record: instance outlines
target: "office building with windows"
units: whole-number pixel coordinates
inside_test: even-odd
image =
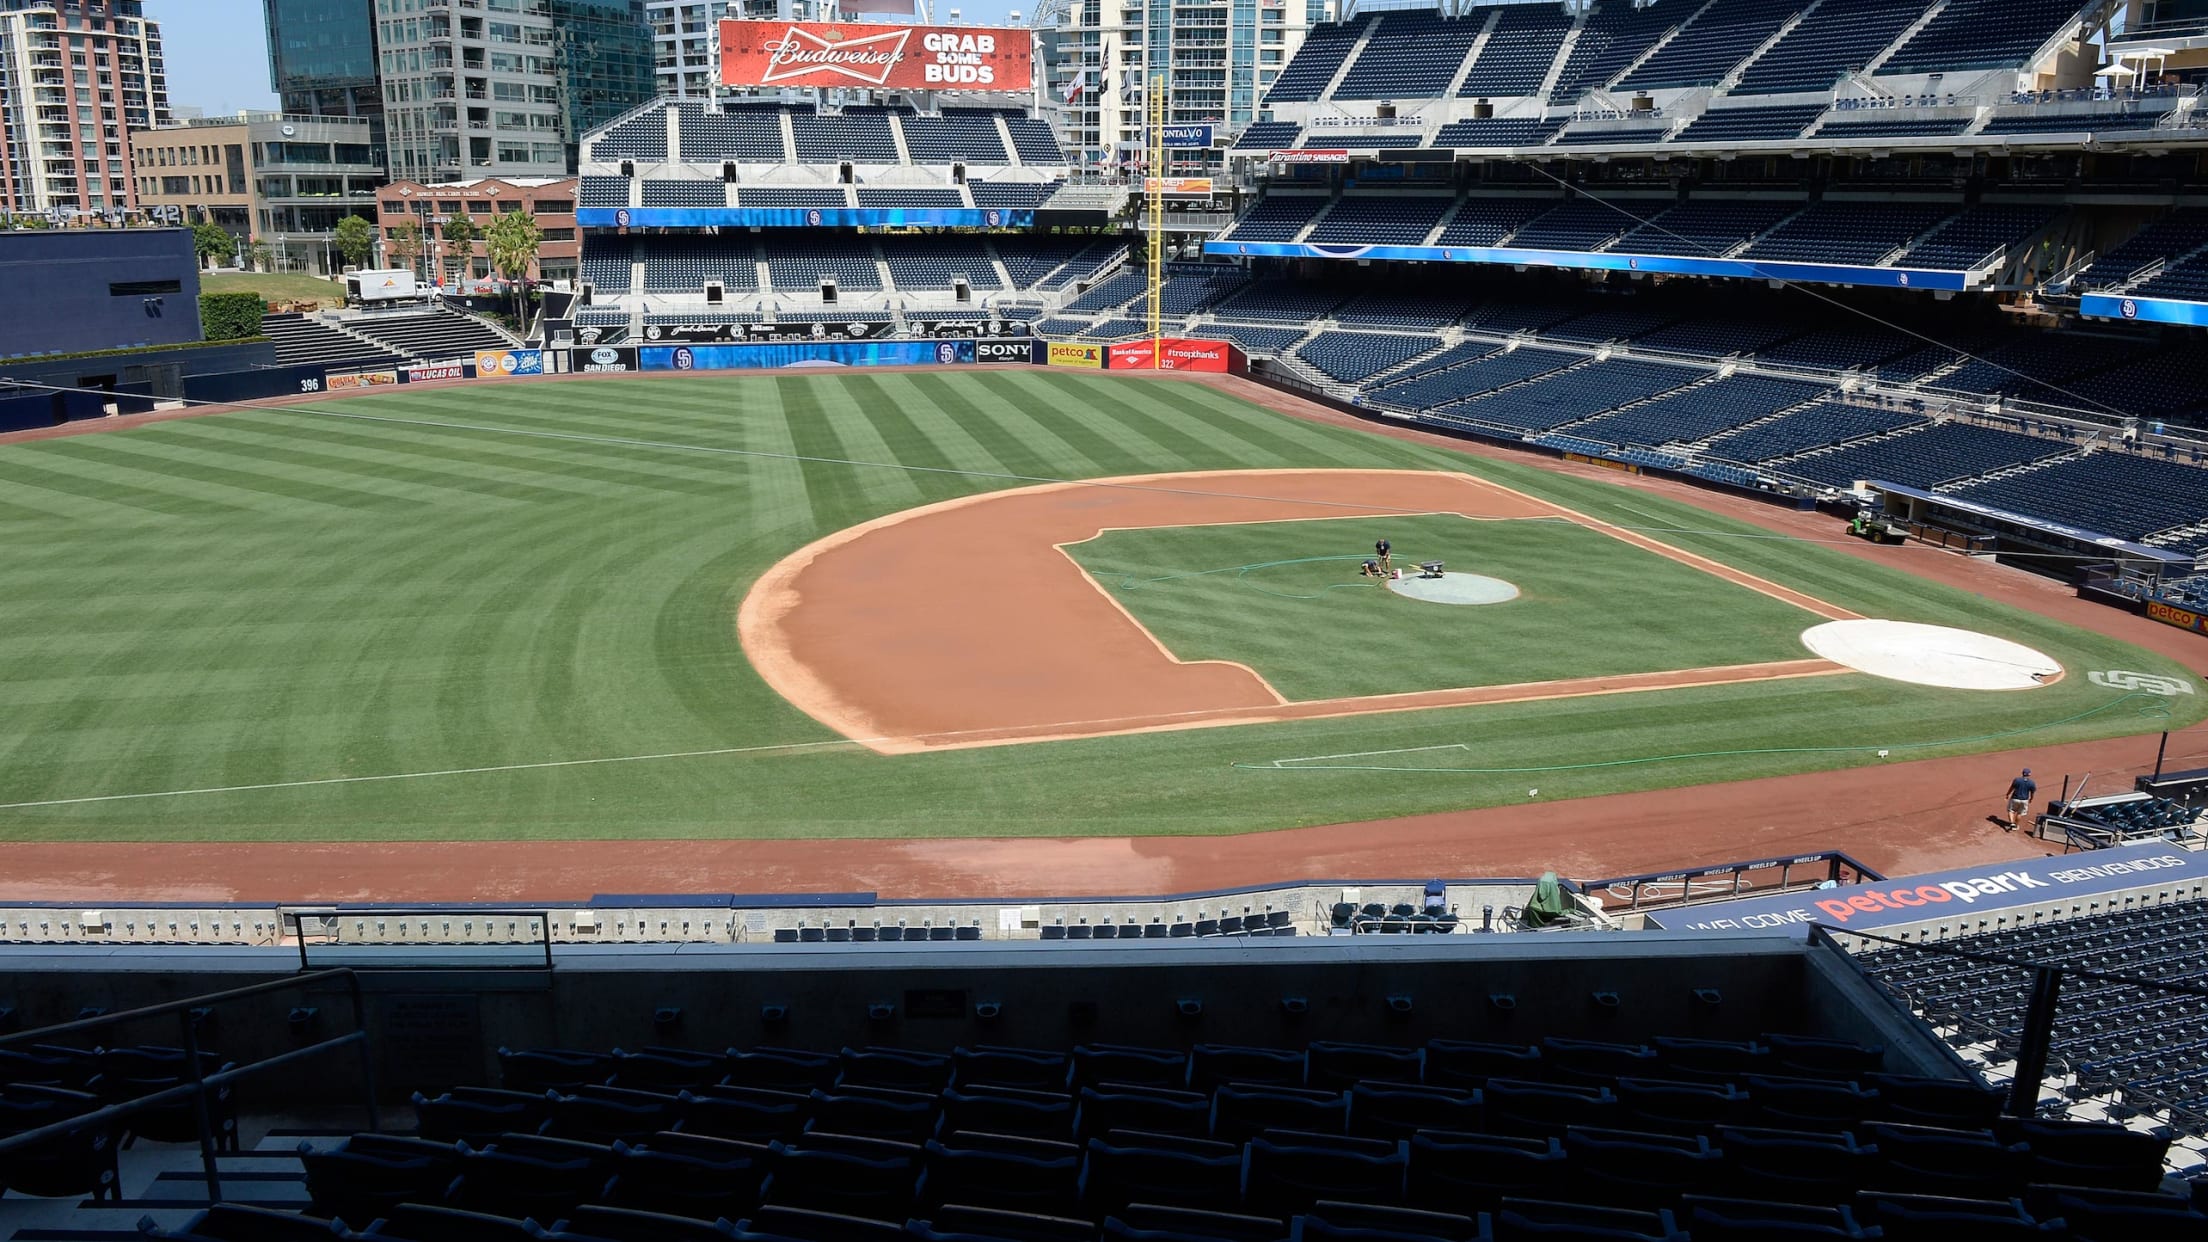
[[[306,117],[267,113],[245,113],[228,117],[202,118],[181,125],[136,133],[131,138],[139,204],[148,211],[175,207],[175,218],[186,225],[210,221],[234,235],[242,246],[256,241],[269,247],[269,261],[279,269],[333,273],[342,269],[342,257],[334,251],[334,229],[346,215],[376,218],[376,191],[384,182],[384,153],[376,137],[376,123],[369,117]]]
[[[1161,75],[1166,82],[1168,124],[1212,124],[1220,137],[1232,136],[1256,118],[1261,98],[1299,48],[1309,28],[1329,16],[1330,0],[1047,0],[1034,21],[1042,33],[1050,100],[1067,152],[1088,168],[1117,168],[1142,157],[1147,80]],[[1202,174],[1220,164],[1217,151],[1183,150],[1173,154],[1173,172]]]
[[[580,244],[575,217],[577,182],[574,178],[483,178],[460,183],[428,185],[408,180],[396,181],[380,190],[375,207],[383,265],[415,269],[419,277],[456,290],[493,275],[486,245],[479,237],[495,216],[518,211],[534,217],[541,232],[541,243],[529,279],[573,282],[578,276]],[[478,232],[463,265],[443,242],[444,223],[465,214]]]
[[[281,111],[294,115],[339,116],[380,116],[383,106],[377,71],[374,0],[263,0],[267,28],[271,86],[279,96]]]
[[[19,213],[118,214],[136,206],[129,145],[131,133],[170,121],[159,25],[144,18],[141,0],[0,0],[0,210]]]

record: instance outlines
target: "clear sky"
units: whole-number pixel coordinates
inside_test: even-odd
[[[269,85],[264,11],[261,0],[145,0],[146,13],[162,25],[171,107],[199,107],[210,115],[248,109],[275,109],[278,102]],[[947,20],[950,8],[960,9],[962,20],[969,24],[999,24],[1016,7],[1026,19],[1034,9],[1033,0],[933,0],[937,20]]]
[[[279,103],[269,84],[265,23],[261,0],[145,0],[146,15],[161,24],[171,107],[197,107],[212,115],[244,109],[273,110]]]

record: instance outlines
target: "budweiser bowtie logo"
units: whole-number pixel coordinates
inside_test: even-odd
[[[899,30],[845,39],[840,28],[830,27],[818,33],[790,26],[781,39],[765,44],[770,58],[762,83],[797,80],[818,74],[835,74],[874,86],[884,86],[892,70],[903,58],[903,51],[912,31]]]

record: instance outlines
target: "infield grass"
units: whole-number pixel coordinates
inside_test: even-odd
[[[1578,524],[1556,518],[1473,520],[1447,514],[1403,518],[1313,521],[1112,531],[1067,549],[1103,588],[1181,660],[1229,660],[1249,666],[1291,701],[1301,701],[1811,658],[1798,636],[1824,618]],[[1519,598],[1489,605],[1449,605],[1410,600],[1357,573],[1375,538],[1385,535],[1407,571],[1424,559],[1442,559],[1454,572],[1495,576],[1520,588]],[[1604,634],[1600,645],[1572,641],[1569,635]]]
[[[2200,720],[2208,695],[2149,702],[2093,686],[2086,669],[2188,673],[2137,648],[1637,490],[1275,415],[1206,387],[1034,371],[636,378],[392,391],[307,407],[241,412],[0,447],[0,840],[224,840],[1224,833],[1471,807],[1522,799],[1534,768],[1548,799],[1877,762],[1875,746],[1900,758],[2150,732]],[[1232,468],[1421,468],[1469,472],[1616,522],[1865,614],[1978,628],[2044,649],[2074,673],[2049,689],[1989,696],[1849,676],[888,757],[850,747],[776,696],[748,667],[735,637],[734,610],[758,574],[814,538],[920,504],[1047,479]],[[1277,759],[1455,745],[1417,764],[1481,770],[1376,784],[1364,770],[1279,770]],[[1591,609],[1546,637],[1561,659],[1598,662],[1648,610]],[[1307,643],[1308,664],[1337,661],[1330,643]]]

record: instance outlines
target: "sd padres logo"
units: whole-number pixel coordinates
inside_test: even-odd
[[[1911,282],[1908,272],[1901,272],[1897,278],[1898,284],[1902,287],[1909,287]]]
[[[618,227],[625,228],[630,226],[632,218],[630,210],[626,208],[619,208],[615,214],[615,222]]]
[[[938,362],[945,364],[955,363],[959,355],[955,344],[947,342],[938,345],[936,350]]]
[[[806,216],[807,225],[813,227],[817,227],[821,225],[823,217],[820,209],[808,209]]]
[[[988,227],[998,227],[1001,223],[1001,212],[997,210],[990,210],[986,212],[985,219]]]
[[[695,356],[693,350],[688,347],[679,347],[674,352],[672,358],[674,368],[678,370],[689,370],[694,368],[695,362]]]
[[[2120,304],[2120,313],[2123,318],[2130,319],[2136,319],[2139,310],[2137,302],[2131,298],[2123,298]]]
[[[2113,690],[2144,693],[2167,697],[2174,697],[2196,693],[2189,681],[2167,676],[2123,670],[2095,671],[2088,672],[2088,678],[2094,685]]]

